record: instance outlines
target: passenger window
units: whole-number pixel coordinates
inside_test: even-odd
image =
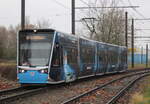
[[[77,49],[73,48],[68,48],[67,51],[67,58],[68,64],[77,64]]]
[[[99,56],[99,61],[103,61],[101,56]]]
[[[60,63],[61,65],[60,61],[61,57],[60,52],[60,48],[58,44],[57,44],[54,49],[53,54],[52,63],[52,67],[60,67]]]
[[[81,57],[83,61],[83,63],[90,64],[94,63],[94,50],[93,52],[94,49],[88,47],[84,48],[86,47],[82,47],[81,50]]]

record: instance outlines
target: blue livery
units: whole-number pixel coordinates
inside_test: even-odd
[[[18,35],[17,52],[17,76],[20,84],[56,84],[64,82],[70,82],[83,78],[110,73],[114,73],[119,72],[126,71],[127,67],[127,48],[123,46],[119,46],[100,42],[87,39],[60,32],[53,29],[39,29],[35,30],[30,29],[32,30],[24,30],[20,31]]]

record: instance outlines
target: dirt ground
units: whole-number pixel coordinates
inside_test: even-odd
[[[17,82],[16,67],[15,65],[5,65],[7,66],[4,65],[0,65],[0,90],[2,90],[16,87],[20,86]]]

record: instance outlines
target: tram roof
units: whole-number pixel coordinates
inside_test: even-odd
[[[102,42],[94,40],[91,40],[87,38],[77,35],[66,33],[59,31],[55,29],[50,28],[48,29],[30,29],[20,30],[20,32],[32,32],[36,31],[37,32],[55,32],[55,31],[60,33],[64,33],[63,34],[77,38],[79,37],[79,38],[87,40],[92,42],[99,43],[112,46],[118,47],[127,48],[125,46],[121,46],[113,44]]]

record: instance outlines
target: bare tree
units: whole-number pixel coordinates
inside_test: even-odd
[[[41,19],[43,20],[38,20],[37,23],[36,28],[40,28],[38,29],[44,28],[48,28],[52,25],[51,24],[49,20]]]
[[[17,54],[16,50],[17,46],[16,42],[17,44],[17,39],[16,39],[18,31],[21,29],[21,25],[19,24],[16,26],[10,26],[9,28],[3,27],[5,26],[0,26],[0,60],[1,58],[6,59],[15,59],[16,57],[16,52]],[[25,25],[26,23],[25,28],[28,29],[32,29],[43,28],[47,28],[51,26],[50,22],[47,20],[41,20],[37,22],[37,25],[35,25],[31,24],[30,19],[29,17],[26,17],[26,21]]]
[[[5,43],[4,45],[6,37],[7,32],[6,34],[7,31],[5,27],[1,26],[0,27],[0,58],[3,58],[4,54]]]
[[[107,1],[109,0],[96,0],[94,1],[88,5],[90,7],[95,6],[93,7],[99,6],[103,8],[100,9],[92,8],[92,9],[90,8],[87,13],[85,17],[89,17],[92,18],[88,20],[82,19],[84,20],[83,23],[84,27],[86,27],[88,31],[87,31],[89,38],[99,41],[110,43],[121,45],[124,45],[125,41],[124,43],[124,25],[125,24],[124,17],[124,10],[122,9],[115,9],[117,8],[108,9],[102,7],[111,6],[112,7],[117,6],[117,5],[119,1],[115,0]],[[93,19],[94,18],[96,19]]]

